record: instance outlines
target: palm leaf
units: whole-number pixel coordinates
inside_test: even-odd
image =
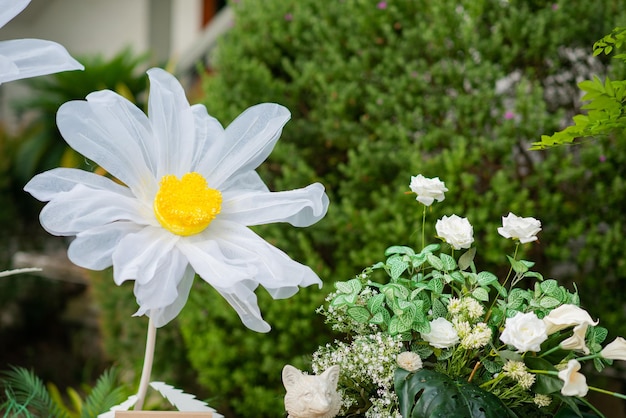
[[[6,410],[11,410],[19,413],[12,416],[17,416],[21,415],[27,417],[34,416],[38,417],[65,418],[68,416],[53,403],[49,393],[42,380],[31,371],[21,367],[11,367],[11,369],[0,374],[0,385],[7,399],[2,403]]]
[[[99,414],[109,410],[110,408],[123,402],[128,396],[124,387],[120,385],[116,368],[111,368],[103,373],[99,378],[92,390],[83,403],[81,418],[90,418],[95,417]]]

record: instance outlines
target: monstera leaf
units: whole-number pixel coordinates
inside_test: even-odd
[[[452,379],[445,375],[431,370],[423,369],[412,373],[398,368],[395,374],[395,390],[399,399],[401,415],[405,418],[446,418],[453,417],[476,418],[513,418],[517,416],[511,411],[494,395],[481,389],[477,386],[462,379]]]

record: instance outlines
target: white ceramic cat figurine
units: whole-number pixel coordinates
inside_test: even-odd
[[[338,365],[332,366],[325,371],[320,375],[307,375],[291,365],[287,365],[283,368],[282,375],[283,383],[286,389],[286,393],[284,401],[286,410],[288,414],[288,418],[333,418],[338,414],[341,407],[341,400],[340,395],[336,392],[340,369]]]

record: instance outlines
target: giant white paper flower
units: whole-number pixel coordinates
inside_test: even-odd
[[[321,285],[321,281],[311,269],[294,261],[251,231],[249,226],[285,221],[297,227],[309,226],[323,217],[327,211],[328,199],[321,184],[284,192],[270,192],[255,170],[269,155],[290,115],[287,109],[277,104],[262,104],[249,108],[225,129],[200,105],[190,106],[180,85],[174,77],[161,69],[151,69],[148,117],[130,102],[113,92],[105,90],[89,94],[86,101],[67,102],[58,110],[57,123],[60,131],[70,146],[105,169],[124,185],[93,173],[75,169],[57,168],[34,177],[24,189],[40,200],[49,202],[39,215],[44,228],[53,235],[77,236],[68,249],[69,258],[76,264],[91,269],[100,270],[113,265],[115,283],[135,280],[134,292],[139,306],[138,315],[149,315],[157,327],[163,326],[178,314],[187,300],[195,272],[218,291],[235,309],[246,326],[256,331],[267,332],[271,328],[261,317],[254,290],[260,284],[276,299],[294,295],[300,286]]]
[[[57,43],[51,41],[35,39],[17,39],[15,40],[0,41],[0,83],[64,71],[83,69],[82,65],[70,56],[65,48]],[[0,28],[16,16],[29,4],[31,0],[0,0]]]

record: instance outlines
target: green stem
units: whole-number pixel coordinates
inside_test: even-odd
[[[425,205],[423,209],[422,224],[422,229],[421,227],[422,235],[422,251],[425,247],[425,229],[426,211],[426,207]]]
[[[592,355],[585,356],[578,358],[575,359],[578,361],[584,361],[593,359],[602,357],[600,352]]]
[[[538,356],[540,358],[541,358],[554,352],[560,349],[562,349],[561,348],[560,344],[550,349]],[[580,360],[579,358],[578,360]]]
[[[609,395],[622,399],[626,400],[626,395],[616,392],[614,392],[599,388],[590,386],[588,386],[589,389],[597,392]]]

